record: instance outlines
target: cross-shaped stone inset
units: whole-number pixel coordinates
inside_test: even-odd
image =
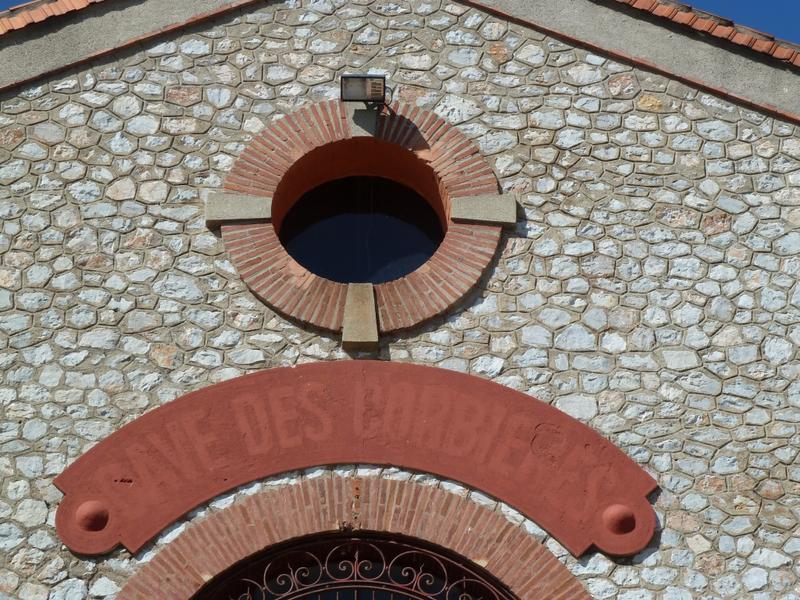
[[[499,193],[497,178],[473,142],[434,113],[399,102],[380,110],[362,109],[335,101],[307,106],[277,121],[257,135],[236,161],[222,188],[207,194],[206,221],[209,228],[220,227],[226,248],[242,279],[261,300],[283,314],[319,328],[342,332],[343,348],[354,351],[373,351],[378,347],[379,335],[409,328],[448,310],[476,285],[491,262],[499,244],[502,226],[515,226],[517,209],[515,195]],[[351,176],[373,176],[394,180],[418,192],[436,211],[446,232],[443,241],[432,257],[418,269],[401,278],[381,284],[333,282],[313,274],[291,258],[277,237],[284,216],[304,193],[328,181]]]

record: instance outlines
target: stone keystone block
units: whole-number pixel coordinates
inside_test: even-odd
[[[346,297],[344,314],[342,343],[345,350],[357,350],[366,351],[376,349],[378,344],[378,333],[376,305],[373,285],[369,283],[350,283],[348,287]]]
[[[223,190],[218,190],[209,194],[206,203],[206,226],[212,227],[227,221],[252,220],[258,220],[271,219],[271,210],[272,198],[255,196],[241,193]]]
[[[453,198],[451,206],[451,217],[454,221],[477,222],[512,226],[516,224],[516,199],[514,195],[508,194],[484,194],[475,196]]]
[[[346,103],[345,106],[347,116],[353,137],[375,137],[377,132],[378,120],[378,111],[371,108],[366,108],[357,104]]]

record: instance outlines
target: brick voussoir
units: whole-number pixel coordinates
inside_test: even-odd
[[[321,320],[326,306],[330,302],[335,290],[335,283],[321,279],[315,283],[315,289],[309,296],[307,309],[300,314],[300,318],[311,322],[317,322]]]
[[[228,175],[237,179],[251,184],[270,183],[276,186],[280,179],[281,174],[276,173],[271,169],[265,167],[266,163],[262,162],[259,164],[256,163],[257,157],[242,157],[242,160],[238,161],[234,170]]]
[[[397,292],[401,295],[404,300],[404,304],[407,311],[411,316],[412,323],[419,322],[429,317],[422,302],[421,304],[419,291],[412,284],[406,276],[396,280]]]
[[[466,182],[462,185],[455,186],[449,190],[451,198],[451,200],[456,198],[469,197],[490,193],[498,193],[497,183],[494,179],[488,180],[484,183],[476,182],[473,186]]]
[[[230,174],[235,175],[241,178],[252,178],[254,183],[261,182],[276,185],[285,173],[285,169],[277,165],[271,163],[269,158],[255,152],[240,155],[236,165]]]
[[[267,236],[260,238],[240,240],[238,243],[229,243],[228,254],[242,277],[249,276],[245,271],[258,262],[262,262],[264,258],[273,255],[271,251],[265,248],[270,242]]]
[[[235,260],[233,261],[239,272],[248,285],[257,288],[263,275],[273,273],[279,273],[280,267],[271,262],[265,262],[264,255],[258,255],[245,260]]]
[[[380,322],[379,325],[382,331],[388,331],[392,329],[399,329],[407,326],[406,324],[412,322],[412,318],[406,307],[404,298],[400,295],[395,282],[390,282],[381,285],[382,296],[379,308],[383,307],[388,318],[388,323]],[[394,326],[391,329],[387,327],[390,323]]]
[[[226,244],[230,244],[229,251],[237,251],[244,248],[254,247],[263,250],[261,243],[270,243],[275,236],[265,227],[256,227],[245,230],[235,230],[225,229],[222,234]]]
[[[343,322],[344,286],[322,280],[295,263],[286,253],[270,224],[268,229],[249,231],[223,229],[223,241],[245,284],[263,301],[283,314],[324,329],[338,330]],[[439,249],[416,276],[413,272],[401,280],[375,286],[379,328],[383,333],[411,327],[445,311],[478,282],[482,269],[488,265],[500,238],[463,237],[462,225],[450,223],[448,233]],[[255,195],[273,196],[295,161],[313,150],[348,138],[352,135],[347,110],[342,102],[331,100],[306,106],[275,120],[255,137],[235,162],[224,183],[224,188]],[[477,146],[460,131],[435,114],[412,103],[394,102],[391,109],[379,118],[375,137],[413,151],[430,148],[434,158],[428,163],[437,179],[446,215],[449,210],[449,198],[486,189],[498,189],[491,167],[480,156]],[[437,274],[448,276],[448,282],[435,281]]]
[[[240,177],[236,175],[230,175],[226,181],[223,189],[256,196],[267,194],[271,195],[274,190],[272,190],[265,186],[255,185],[251,179]]]
[[[324,122],[320,119],[318,114],[313,111],[311,107],[307,107],[292,114],[291,116],[298,127],[297,133],[303,139],[308,141],[313,149],[317,148],[328,143],[325,134]]]
[[[465,252],[468,253],[471,248],[466,244],[461,244],[454,242],[447,246],[441,245],[435,256],[453,268],[454,273],[463,274],[464,280],[468,281],[473,279],[477,280],[485,265],[485,261],[472,256],[465,256]]]
[[[433,292],[428,282],[424,276],[418,272],[414,272],[405,277],[409,285],[422,309],[423,314],[428,315],[429,318],[437,314],[440,308],[434,300]]]
[[[433,269],[429,268],[425,272],[417,271],[415,276],[423,280],[423,283],[428,302],[435,310],[436,314],[440,314],[452,305],[454,300],[451,295],[446,292],[439,284],[439,278],[435,277]]]
[[[247,149],[252,148],[251,156],[259,157],[271,166],[274,170],[282,172],[289,168],[293,162],[288,154],[292,149],[292,145],[282,138],[275,132],[267,130],[251,141]]]
[[[239,246],[231,244],[229,255],[239,271],[241,277],[248,277],[252,274],[244,272],[257,262],[262,262],[266,259],[272,258],[276,253],[264,247],[270,242],[266,236],[261,240],[246,240]]]
[[[346,285],[335,283],[330,288],[330,301],[322,305],[319,318],[315,323],[319,323],[319,327],[330,330],[339,331],[342,327],[344,316],[344,308],[346,297]]]
[[[286,154],[292,147],[290,141],[286,139],[284,135],[276,129],[267,128],[260,133],[249,143],[248,148],[252,148],[252,152],[257,155],[259,154],[265,159],[269,160],[272,165],[282,168],[286,168],[290,165],[292,161]]]
[[[310,108],[313,115],[320,127],[319,129],[322,139],[323,145],[334,142],[342,138],[337,135],[332,116],[327,112],[328,103],[313,104]]]

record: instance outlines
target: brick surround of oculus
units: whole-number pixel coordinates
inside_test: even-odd
[[[436,210],[446,234],[432,258],[406,276],[374,286],[374,302],[363,310],[377,312],[377,328],[363,342],[377,343],[378,335],[406,329],[446,312],[475,287],[496,254],[502,226],[516,223],[516,204],[513,195],[501,195],[495,173],[472,141],[436,114],[405,103],[396,103],[381,109],[358,109],[335,100],[306,106],[281,119],[257,135],[237,159],[221,190],[207,200],[206,219],[210,226],[221,225],[222,237],[238,272],[250,289],[269,306],[299,321],[326,330],[341,331],[345,322],[347,285],[319,277],[295,261],[280,242],[277,234],[287,213],[304,194],[325,183],[347,177],[379,177],[395,181],[415,191]]]

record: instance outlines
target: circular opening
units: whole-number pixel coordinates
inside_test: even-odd
[[[613,533],[619,535],[623,535],[632,532],[636,526],[636,520],[633,511],[627,506],[616,504],[608,507],[603,514],[603,520],[607,528]]]
[[[109,518],[109,512],[100,501],[90,500],[81,504],[76,511],[76,519],[79,526],[85,531],[96,532],[103,530],[107,525]]]
[[[329,181],[305,193],[289,210],[280,226],[279,237],[287,252],[299,263],[318,276],[341,283],[382,283],[402,277],[416,270],[432,256],[444,238],[444,232],[439,218],[429,203],[415,191],[397,182],[381,177],[356,176]]]

